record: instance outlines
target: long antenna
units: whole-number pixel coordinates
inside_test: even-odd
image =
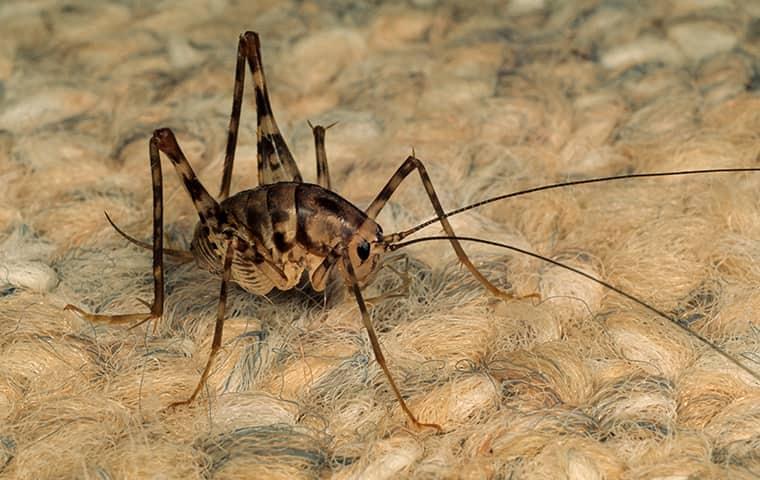
[[[615,181],[637,178],[648,178],[674,176],[679,176],[714,173],[731,173],[754,172],[760,171],[760,167],[744,167],[740,168],[729,168],[690,170],[667,172],[643,173],[628,174],[615,176],[603,177],[572,181],[550,184],[518,191],[489,198],[445,213],[444,217],[435,217],[407,230],[387,236],[390,242],[398,241],[430,225],[439,221],[439,218],[447,218],[461,213],[487,204],[506,199],[543,191],[573,186]]]
[[[475,237],[457,236],[456,239],[460,241],[467,241],[505,248],[543,261],[572,272],[586,278],[603,286],[623,297],[628,299],[644,307],[664,319],[672,323],[682,330],[693,336],[701,342],[709,347],[726,359],[749,374],[760,382],[760,374],[746,366],[734,357],[703,336],[693,331],[664,312],[648,304],[642,300],[609,283],[583,271],[539,254],[507,244]],[[423,237],[389,245],[389,250],[394,251],[404,247],[430,240],[451,240],[451,236],[432,236],[430,237]]]

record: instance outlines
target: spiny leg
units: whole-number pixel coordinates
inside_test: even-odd
[[[186,400],[172,403],[169,407],[170,409],[180,406],[190,404],[196,397],[205,383],[211,369],[213,362],[221,347],[222,341],[228,286],[230,282],[232,262],[235,250],[237,249],[237,240],[234,236],[233,239],[228,242],[224,259],[222,281],[215,326],[210,353],[201,377],[196,387],[190,397]]]
[[[419,422],[407,405],[400,392],[394,380],[388,367],[364,300],[353,268],[344,247],[344,253],[342,256],[342,260],[344,278],[354,295],[360,310],[364,326],[368,333],[373,352],[377,361],[384,373],[402,409],[412,423],[418,430],[426,427],[435,429],[440,432],[443,429],[437,424]]]
[[[325,135],[326,131],[337,123],[337,122],[331,124],[326,127],[319,125],[314,126],[309,122],[307,122],[312,130],[313,136],[314,136],[317,165],[317,184],[328,190],[332,190],[325,145]]]
[[[513,299],[517,297],[503,291],[491,283],[472,263],[457,240],[454,232],[447,218],[424,166],[421,161],[414,156],[410,156],[401,165],[370,205],[365,212],[369,218],[375,219],[378,214],[401,183],[413,170],[417,170],[421,178],[423,185],[445,231],[450,238],[450,242],[459,259],[477,280],[490,292],[496,297],[504,299]],[[538,294],[531,294],[526,297],[538,297]],[[392,238],[387,238],[390,243],[397,241]]]
[[[138,322],[135,326],[150,320],[160,318],[163,312],[164,288],[163,243],[163,219],[162,176],[159,153],[159,145],[155,134],[149,143],[149,153],[152,177],[153,199],[153,258],[154,300],[150,306],[150,313],[103,315],[88,313],[71,304],[65,305],[64,310],[71,310],[84,319],[94,323],[105,323],[118,324]]]

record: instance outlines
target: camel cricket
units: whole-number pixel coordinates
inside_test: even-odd
[[[258,34],[246,31],[239,39],[235,72],[233,101],[219,199],[215,199],[199,181],[170,129],[162,128],[155,131],[149,143],[153,193],[153,241],[151,245],[128,236],[108,218],[112,226],[128,240],[153,252],[154,299],[149,313],[105,315],[88,313],[70,303],[64,308],[91,322],[115,324],[139,324],[162,317],[164,294],[164,254],[194,260],[200,266],[221,277],[221,289],[211,350],[199,381],[189,398],[171,405],[177,406],[191,403],[202,389],[221,346],[228,284],[232,281],[253,294],[264,295],[273,289],[288,290],[297,286],[306,271],[312,288],[318,292],[324,291],[329,274],[336,269],[355,298],[376,359],[401,407],[414,427],[441,430],[439,425],[420,422],[407,405],[388,367],[361,291],[371,279],[385,253],[424,240],[448,240],[460,261],[491,294],[506,301],[515,298],[494,285],[475,267],[461,247],[459,240],[474,241],[516,250],[578,273],[642,305],[683,329],[759,380],[760,376],[714,344],[685,327],[669,316],[607,283],[550,259],[506,245],[473,238],[457,237],[446,217],[492,202],[540,190],[629,178],[723,172],[754,171],[758,168],[709,170],[627,175],[553,184],[491,198],[451,212],[445,212],[422,162],[413,155],[406,159],[367,208],[363,211],[332,191],[324,142],[326,127],[313,126],[318,174],[317,184],[305,183],[273,116],[264,75]],[[200,216],[189,251],[163,249],[163,193],[160,151],[169,158]],[[243,95],[246,61],[253,79],[257,115],[258,187],[229,195]],[[415,170],[419,175],[437,217],[405,231],[387,235],[374,220],[403,180]],[[405,238],[434,222],[440,222],[446,235],[401,242]]]

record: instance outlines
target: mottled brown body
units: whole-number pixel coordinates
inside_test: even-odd
[[[542,190],[628,178],[679,175],[724,171],[755,171],[759,168],[711,170],[629,175],[561,183],[498,196],[446,213],[443,208],[422,162],[413,155],[403,162],[364,212],[332,191],[324,142],[326,127],[313,125],[319,185],[305,183],[274,118],[268,97],[257,33],[247,32],[239,37],[233,99],[219,199],[213,198],[197,178],[171,130],[164,128],[155,131],[148,145],[153,189],[153,244],[149,245],[132,238],[111,222],[115,229],[131,242],[153,250],[154,299],[149,312],[111,315],[91,314],[71,304],[64,307],[92,322],[139,324],[162,316],[164,296],[164,254],[194,260],[202,267],[221,277],[219,303],[211,349],[199,382],[189,398],[172,404],[176,406],[192,403],[208,376],[215,357],[221,348],[228,285],[232,280],[249,292],[262,295],[274,289],[287,290],[296,286],[307,271],[314,290],[323,291],[329,273],[337,269],[346,286],[354,295],[375,357],[402,409],[414,426],[441,429],[436,425],[419,422],[408,407],[388,368],[360,288],[369,281],[384,253],[424,239],[401,242],[406,237],[434,222],[439,222],[447,235],[437,238],[449,241],[459,260],[486,289],[498,298],[509,299],[514,297],[495,286],[474,266],[462,248],[447,217],[487,203]],[[189,252],[163,248],[163,182],[159,151],[168,157],[200,216]],[[258,187],[229,196],[243,93],[246,61],[253,80],[257,115]],[[436,215],[434,219],[402,232],[386,235],[374,220],[403,180],[416,170]],[[760,375],[703,337],[691,331],[666,314],[604,281],[545,257],[510,246],[473,238],[465,238],[515,250],[572,271],[600,284],[640,304],[689,333],[759,380]]]
[[[384,236],[381,228],[374,220],[403,180],[412,172],[417,171],[434,209],[460,260],[489,291],[504,298],[511,298],[492,284],[476,269],[459,244],[421,161],[412,155],[406,159],[366,210],[362,211],[332,190],[324,143],[327,127],[313,125],[319,185],[305,183],[274,118],[269,100],[261,58],[259,38],[255,32],[247,32],[240,36],[236,66],[233,101],[219,199],[213,198],[198,179],[170,129],[164,128],[155,131],[148,144],[153,186],[153,244],[149,246],[127,235],[111,222],[118,232],[134,243],[153,249],[154,300],[148,313],[109,315],[91,314],[71,304],[65,307],[90,321],[114,324],[142,322],[160,318],[163,312],[164,288],[163,256],[167,254],[195,260],[202,267],[220,276],[222,280],[218,310],[211,350],[200,380],[190,397],[171,406],[187,404],[194,400],[208,376],[215,357],[221,347],[228,284],[233,281],[249,292],[262,295],[274,289],[287,290],[296,286],[307,271],[313,288],[318,291],[324,290],[329,273],[337,269],[347,287],[354,295],[375,356],[402,409],[415,427],[440,427],[419,422],[406,404],[390,372],[361,292],[361,286],[368,282],[384,253],[395,243],[405,237],[404,233]],[[168,157],[193,203],[199,217],[190,251],[165,250],[163,246],[163,183],[159,151]],[[229,196],[241,109],[246,62],[253,78],[257,121],[257,143],[258,187]]]
[[[299,284],[304,271],[308,272],[311,285],[317,292],[325,289],[325,277],[315,278],[314,274],[330,253],[341,244],[382,243],[382,228],[364,213],[344,198],[318,185],[298,182],[278,182],[239,192],[220,203],[220,209],[227,222],[238,231],[245,232],[246,240],[238,240],[238,248],[233,255],[231,279],[247,291],[262,296],[273,289],[288,290]],[[198,264],[213,273],[221,274],[224,251],[224,235],[213,235],[209,227],[201,221],[195,229],[191,250]],[[375,268],[379,258],[376,254],[366,266],[356,262],[357,280],[362,284]]]

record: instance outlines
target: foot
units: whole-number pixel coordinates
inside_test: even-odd
[[[68,304],[64,307],[64,311],[72,311],[81,318],[92,323],[113,324],[124,324],[137,322],[129,328],[133,328],[153,319],[158,319],[161,315],[153,312],[128,314],[104,315],[88,313],[76,306]]]

